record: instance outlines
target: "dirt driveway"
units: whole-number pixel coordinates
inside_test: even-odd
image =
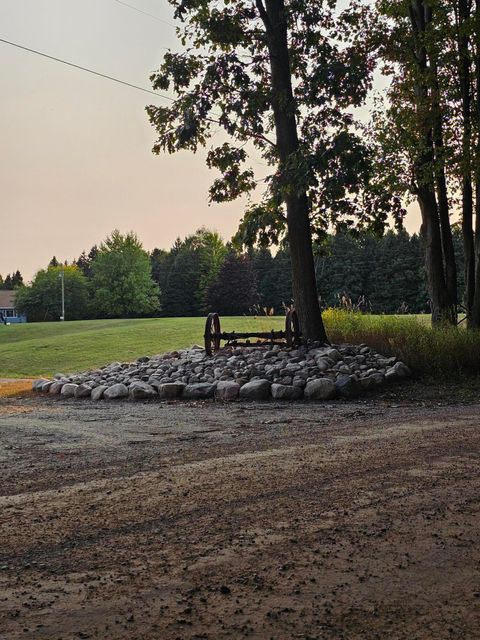
[[[0,400],[0,640],[24,639],[61,640],[83,638],[144,640],[249,638],[260,639],[476,639],[480,637],[480,404],[448,404],[384,398],[353,403],[332,403],[328,405],[103,403],[57,401],[29,397]]]

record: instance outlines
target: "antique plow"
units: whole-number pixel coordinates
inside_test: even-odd
[[[204,337],[205,341],[205,352],[210,356],[219,350],[221,345],[221,341],[226,341],[225,346],[260,346],[265,344],[286,346],[289,347],[297,346],[301,340],[301,335],[297,313],[293,308],[287,312],[285,323],[285,330],[272,330],[269,332],[251,332],[253,333],[221,332],[220,319],[218,313],[210,313],[206,320]],[[251,342],[252,339],[256,339],[256,342]]]

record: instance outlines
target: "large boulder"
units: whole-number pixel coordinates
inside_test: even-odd
[[[175,399],[181,397],[187,384],[180,382],[173,382],[171,383],[164,383],[157,386],[159,397],[162,399]]]
[[[336,381],[335,385],[336,389],[338,395],[343,398],[350,399],[356,398],[361,395],[363,390],[361,385],[355,375],[341,375]]]
[[[325,357],[317,357],[315,360],[316,365],[319,371],[323,372],[329,369],[330,365],[328,361],[327,361]]]
[[[74,394],[76,398],[83,398],[90,397],[91,395],[91,390],[92,390],[90,385],[83,383],[79,385],[75,391],[75,394]]]
[[[146,382],[136,381],[129,385],[129,394],[132,399],[146,399],[154,397],[157,395],[156,390]]]
[[[206,399],[211,398],[214,396],[216,385],[215,383],[193,383],[185,386],[183,393],[183,398],[192,400],[199,399]]]
[[[335,384],[328,378],[321,378],[308,382],[304,391],[305,398],[309,400],[327,400],[335,398],[336,394]]]
[[[241,387],[237,382],[231,381],[219,381],[216,387],[215,394],[216,398],[221,400],[228,401],[234,400],[238,398]]]
[[[407,365],[400,361],[399,361],[386,371],[385,377],[387,381],[392,381],[399,380],[411,377],[411,372]]]
[[[61,390],[66,383],[58,381],[56,381],[50,386],[49,390],[49,394],[56,395],[60,394]]]
[[[32,384],[32,390],[35,391],[40,391],[42,390],[42,386],[47,382],[49,382],[49,380],[42,378],[40,379],[34,380],[34,382]]]
[[[76,389],[78,388],[78,385],[74,383],[67,383],[62,386],[61,392],[60,392],[63,397],[74,397]]]
[[[336,349],[335,348],[331,348],[326,351],[323,355],[331,360],[335,363],[336,363],[342,360],[342,356],[340,352]]]
[[[271,385],[270,381],[263,379],[259,379],[248,382],[241,387],[239,392],[240,398],[250,400],[266,400],[270,398],[271,392]]]
[[[128,388],[124,384],[120,383],[116,383],[109,387],[104,391],[104,397],[108,399],[121,399],[127,397],[129,394]]]
[[[271,394],[274,399],[276,399],[292,401],[301,399],[303,396],[303,389],[298,386],[279,384],[276,383],[271,385]]]
[[[105,385],[100,385],[92,389],[91,394],[91,398],[93,401],[97,401],[103,398],[104,396],[104,392],[109,388]]]

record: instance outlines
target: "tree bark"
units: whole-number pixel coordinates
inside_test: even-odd
[[[477,130],[477,137],[475,153],[475,170],[474,174],[475,180],[475,228],[474,251],[475,273],[475,287],[471,310],[469,327],[473,329],[480,329],[480,136]],[[477,127],[480,127],[480,0],[476,0],[475,7],[475,16],[476,20],[475,29],[475,45],[474,49],[475,55],[475,100],[474,105]]]
[[[434,113],[432,130],[435,154],[435,178],[438,206],[438,213],[440,224],[441,240],[445,270],[445,281],[449,305],[451,306],[451,322],[456,325],[458,320],[457,311],[458,298],[457,283],[457,271],[452,232],[450,222],[447,184],[445,170],[443,131],[437,63],[431,56],[431,67],[434,80],[433,109]]]
[[[473,192],[471,170],[471,139],[472,135],[471,112],[470,72],[471,64],[469,50],[469,39],[466,26],[470,16],[469,0],[458,0],[458,46],[460,91],[461,95],[463,128],[462,133],[462,156],[464,164],[462,168],[462,226],[464,246],[465,272],[465,304],[467,312],[467,326],[471,326],[472,318],[472,309],[475,292],[475,257],[473,227]]]
[[[449,248],[447,226],[450,230],[448,215],[448,201],[446,201],[446,186],[442,182],[442,174],[436,174],[437,182],[435,180],[435,169],[434,134],[440,134],[441,130],[434,131],[434,124],[432,120],[432,106],[429,93],[430,86],[427,77],[430,71],[427,64],[426,31],[432,19],[431,7],[423,0],[413,0],[410,4],[410,19],[415,46],[415,56],[418,73],[414,87],[418,119],[419,149],[414,168],[415,177],[417,184],[416,191],[422,215],[422,226],[421,230],[425,243],[425,262],[432,313],[432,324],[456,323],[456,292],[452,299],[451,283],[448,289],[444,261],[444,248],[442,244],[442,231],[439,208],[434,185],[440,186],[440,192],[443,221],[443,233],[448,254]]]
[[[309,212],[309,205],[307,193],[289,180],[284,184],[288,234],[292,267],[292,283],[294,302],[299,318],[302,333],[305,338],[328,343],[321,315],[316,283]],[[273,107],[277,146],[280,162],[280,169],[287,167],[289,161],[299,150],[295,103],[293,93],[284,0],[256,0],[256,5],[265,26],[270,61]]]

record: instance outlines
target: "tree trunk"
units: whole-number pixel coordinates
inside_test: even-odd
[[[444,154],[443,131],[437,63],[431,56],[431,67],[434,80],[433,109],[434,113],[433,124],[433,138],[435,153],[435,178],[438,206],[438,213],[440,224],[441,241],[445,268],[445,282],[447,290],[448,302],[452,309],[451,322],[456,325],[458,320],[457,313],[458,296],[457,285],[457,272],[452,232],[450,222],[447,183],[445,173],[445,163]]]
[[[475,212],[476,216],[475,225],[474,255],[475,269],[475,287],[470,317],[469,327],[475,329],[480,329],[480,136],[478,130],[477,132],[475,167]],[[477,127],[480,127],[480,0],[476,0],[475,7],[475,16],[476,20],[475,29],[475,98],[474,107],[476,114],[476,119]]]
[[[414,166],[414,172],[417,185],[416,190],[422,216],[422,233],[425,243],[425,264],[431,303],[432,321],[433,325],[445,323],[454,324],[456,320],[456,290],[452,299],[451,283],[447,286],[444,259],[444,248],[442,244],[442,228],[440,222],[440,214],[435,191],[435,184],[440,187],[439,194],[441,199],[444,245],[448,254],[449,248],[447,226],[450,230],[448,215],[448,201],[446,201],[446,186],[442,182],[442,174],[434,173],[435,157],[433,136],[441,134],[441,129],[434,130],[429,89],[429,78],[430,70],[427,63],[426,32],[432,18],[431,7],[423,0],[413,0],[410,4],[410,18],[415,46],[415,56],[419,74],[414,86],[418,120],[419,150]]]
[[[309,211],[308,198],[305,189],[300,189],[287,178],[284,185],[287,214],[287,225],[292,267],[292,285],[295,307],[298,314],[302,333],[305,338],[324,342],[328,342],[321,315],[316,284]],[[256,0],[256,5],[265,27],[270,60],[272,91],[272,98],[276,135],[276,139],[280,162],[280,170],[288,166],[288,162],[299,150],[295,104],[292,87],[287,28],[284,0]]]
[[[425,265],[431,304],[432,324],[437,325],[448,323],[453,324],[453,313],[456,318],[456,308],[452,306],[446,286],[444,273],[440,229],[438,221],[438,208],[433,187],[423,186],[418,189],[417,195],[421,211],[422,219],[421,231],[425,244]]]
[[[462,169],[462,226],[464,246],[465,272],[465,303],[467,314],[467,326],[471,325],[472,309],[475,291],[475,258],[473,228],[473,193],[471,171],[471,107],[470,74],[469,36],[466,28],[470,15],[469,0],[458,0],[458,46],[460,91],[461,95],[463,128],[462,133],[462,158],[464,165]]]

